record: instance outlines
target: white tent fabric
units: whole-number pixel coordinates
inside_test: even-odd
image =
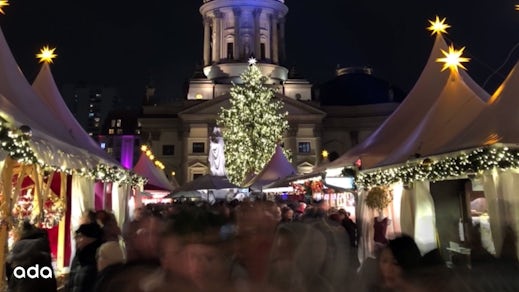
[[[402,140],[400,146],[394,149],[382,162],[378,163],[378,166],[398,164],[403,163],[410,159],[414,159],[418,157],[426,157],[436,152],[441,146],[459,135],[487,105],[484,101],[488,99],[489,95],[485,93],[482,97],[464,81],[471,78],[463,76],[464,71],[460,72],[451,70],[449,78],[442,91],[432,106],[419,123],[413,132],[410,133],[406,139]]]
[[[99,146],[77,121],[65,103],[57,87],[48,63],[44,63],[39,73],[33,82],[32,86],[35,92],[40,96],[42,100],[47,106],[51,114],[55,117],[62,123],[62,127],[66,128],[74,141],[76,146],[83,148],[92,154],[94,154],[101,159],[104,163],[118,164],[116,160],[103,150]]]
[[[175,187],[168,179],[162,170],[156,167],[146,154],[142,151],[137,163],[134,167],[133,171],[137,174],[148,179],[148,183],[144,186],[144,190],[151,189],[158,189],[162,190],[173,191]]]
[[[492,96],[489,102],[490,105],[475,118],[471,124],[467,126],[457,138],[444,145],[438,150],[438,154],[458,151],[459,150],[475,148],[497,143],[506,144],[519,144],[519,116],[518,112],[519,104],[519,99],[517,95],[519,91],[519,61],[511,71],[505,80]]]
[[[31,143],[38,158],[49,164],[74,168],[90,167],[96,164],[90,164],[93,158],[91,154],[83,148],[74,138],[67,127],[50,111],[48,106],[42,100],[34,91],[19,68],[6,41],[2,31],[0,29],[0,96],[0,112],[3,118],[11,122],[15,126],[28,125],[32,130],[32,138]]]
[[[286,177],[295,175],[297,172],[290,162],[288,160],[284,154],[281,146],[277,145],[276,149],[269,162],[265,166],[260,173],[253,178],[249,183],[250,189],[260,189],[264,186],[269,184],[275,181],[282,179]]]
[[[416,146],[422,147],[421,142],[422,137],[417,126],[424,130],[428,129],[442,110],[449,106],[449,94],[457,94],[460,90],[457,86],[463,86],[463,92],[467,92],[465,99],[472,105],[478,102],[471,100],[477,97],[483,100],[488,99],[488,94],[477,85],[465,72],[461,71],[458,78],[453,81],[448,73],[440,71],[442,64],[435,61],[443,55],[441,50],[447,51],[448,47],[441,34],[437,36],[428,60],[417,82],[408,95],[400,105],[384,122],[381,126],[366,139],[337,159],[330,163],[321,166],[315,170],[337,168],[352,164],[360,157],[363,169],[369,169],[385,160],[389,155],[402,147],[409,146],[399,156],[404,157],[415,150]],[[449,117],[442,117],[443,123],[450,122]],[[457,124],[456,129],[462,126]],[[426,137],[428,142],[431,137]],[[451,135],[442,134],[447,137]],[[421,123],[426,118],[426,122]],[[393,157],[392,161],[397,159]]]

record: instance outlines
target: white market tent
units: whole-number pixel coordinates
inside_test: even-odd
[[[147,178],[148,180],[147,184],[144,187],[144,191],[149,190],[160,190],[170,192],[174,190],[177,186],[173,185],[166,176],[163,171],[156,166],[154,164],[146,154],[145,152],[141,152],[141,154],[137,163],[134,167],[134,172],[143,177]]]
[[[492,96],[489,101],[489,106],[486,108],[468,125],[461,131],[460,135],[443,145],[435,154],[445,153],[497,144],[514,145],[519,144],[519,116],[518,112],[519,106],[519,63],[518,61],[507,77]]]
[[[326,169],[339,168],[353,164],[356,160],[361,159],[363,172],[391,165],[398,165],[420,157],[425,157],[437,151],[440,147],[460,134],[486,106],[489,95],[463,71],[452,70],[442,73],[442,64],[436,62],[448,48],[442,36],[438,34],[426,65],[417,82],[403,102],[384,122],[381,126],[364,141],[333,162],[321,167]],[[423,252],[436,248],[434,203],[426,185],[428,182],[414,183],[412,188],[404,189],[402,184],[392,185],[393,193],[393,203],[384,210],[384,215],[393,219],[388,229],[390,233],[404,232],[413,236]],[[362,218],[363,230],[368,230],[361,237],[360,260],[370,256],[374,249],[372,238],[372,220],[375,216],[374,211],[366,207],[364,203],[367,191],[362,188],[359,192],[360,219]]]
[[[61,124],[61,127],[65,128],[75,143],[75,146],[86,149],[91,155],[93,154],[100,162],[112,164],[116,165],[119,164],[116,160],[103,150],[93,138],[86,132],[75,118],[67,106],[57,87],[51,71],[49,63],[44,62],[37,76],[33,82],[32,86],[34,90],[45,104],[50,113],[45,113],[51,115],[58,119]]]
[[[361,159],[363,169],[368,169],[381,164],[393,163],[400,160],[405,160],[411,157],[416,153],[422,156],[433,151],[437,146],[458,134],[461,129],[484,107],[484,101],[489,98],[488,94],[475,83],[465,72],[461,71],[456,76],[450,75],[446,72],[441,72],[442,65],[435,61],[442,56],[442,50],[447,51],[448,47],[443,37],[438,34],[425,67],[415,85],[399,107],[366,139],[332,162],[320,166],[314,170],[339,168],[352,165],[356,160]]]
[[[255,176],[248,184],[251,189],[256,190],[261,190],[263,186],[267,185],[290,176],[296,175],[298,173],[293,166],[288,160],[284,154],[281,146],[277,145],[274,153],[269,161],[258,175]]]
[[[75,137],[73,132],[63,123],[49,106],[33,89],[20,70],[9,48],[2,32],[0,30],[0,94],[5,98],[2,100],[0,112],[4,118],[17,127],[23,125],[28,125],[32,130],[32,134],[31,145],[39,158],[52,165],[68,168],[87,168],[94,167],[98,162],[103,161],[91,153],[88,148],[85,149],[79,137]]]
[[[519,61],[511,71],[503,82],[492,96],[487,107],[456,137],[441,147],[437,152],[438,156],[451,155],[449,156],[469,155],[478,149],[489,148],[487,162],[506,161],[509,157],[513,161],[518,159],[519,130]],[[519,210],[519,202],[517,198],[517,191],[519,187],[519,168],[517,162],[513,162],[509,166],[501,168],[497,162],[492,169],[484,171],[478,171],[477,177],[482,185],[488,207],[488,211],[493,243],[496,253],[500,254],[503,242],[506,235],[506,227],[510,227],[516,233],[516,241],[519,233],[519,215],[515,210]]]
[[[20,70],[14,58],[3,34],[0,29],[0,115],[7,123],[2,123],[2,129],[7,133],[6,126],[12,131],[23,126],[29,138],[27,142],[38,163],[29,166],[35,170],[30,179],[35,180],[35,189],[39,189],[36,185],[43,183],[43,169],[61,173],[62,178],[67,176],[72,177],[71,188],[67,190],[72,201],[72,206],[70,215],[72,224],[77,224],[74,219],[79,217],[83,211],[94,206],[94,192],[95,176],[104,174],[104,179],[113,182],[112,199],[112,206],[121,224],[124,217],[124,213],[127,203],[124,199],[130,188],[127,180],[134,178],[112,159],[95,146],[88,135],[77,127],[77,123],[63,103],[55,88],[55,84],[48,68],[43,68],[39,76],[35,91]],[[65,233],[70,231],[65,229],[63,221],[59,225],[59,242],[57,264],[58,268],[69,265],[65,260]],[[2,160],[5,179],[12,173],[12,167],[6,170],[7,160]],[[4,183],[4,194],[11,194],[10,186]],[[10,217],[11,211],[7,209],[1,210]],[[14,192],[12,199],[17,200],[19,193]],[[0,232],[6,232],[6,228],[2,228]],[[4,196],[4,201],[10,199]],[[62,187],[66,185],[62,180]],[[41,194],[40,200],[44,199]],[[42,205],[40,201],[40,211]]]

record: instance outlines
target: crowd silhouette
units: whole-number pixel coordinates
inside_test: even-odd
[[[413,237],[403,234],[392,235],[385,245],[376,245],[375,257],[359,260],[357,256],[358,230],[348,211],[329,208],[325,204],[285,203],[247,199],[241,202],[219,202],[213,205],[203,202],[190,202],[148,205],[135,210],[133,218],[120,229],[112,212],[102,210],[85,212],[75,233],[76,249],[65,286],[58,291],[84,292],[97,291],[135,291],[158,292],[162,291],[237,292],[309,292],[318,291],[331,292],[354,291],[379,292],[399,291],[408,292],[451,291],[519,291],[519,265],[517,259],[514,230],[507,228],[502,253],[497,257],[485,250],[477,239],[479,230],[477,224],[472,231],[471,253],[469,263],[456,263],[456,258],[448,265],[441,250],[435,249],[422,255]],[[27,267],[36,264],[51,267],[50,249],[45,232],[25,222],[19,236],[7,258],[8,291],[57,291],[55,276],[38,281],[14,278],[13,269],[21,265]]]

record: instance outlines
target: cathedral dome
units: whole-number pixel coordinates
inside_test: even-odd
[[[332,79],[322,84],[317,87],[317,96],[320,101],[321,105],[361,105],[382,103],[395,102],[400,102],[405,98],[405,93],[400,89],[391,85],[390,83],[374,76],[372,68],[366,67],[341,67],[336,70],[336,76]]]

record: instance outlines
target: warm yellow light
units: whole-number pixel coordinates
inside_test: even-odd
[[[451,27],[449,25],[445,23],[446,18],[444,18],[440,20],[438,16],[437,15],[435,21],[429,20],[429,22],[431,25],[426,29],[431,31],[431,35],[445,33],[447,33],[446,29]]]
[[[519,4],[516,4],[515,6],[515,10],[518,10],[519,12]]]
[[[148,149],[147,145],[142,145],[140,149],[142,150],[140,151],[146,152]]]
[[[470,58],[462,57],[463,52],[465,48],[466,47],[464,47],[459,50],[455,50],[452,45],[449,48],[448,52],[444,51],[443,49],[441,50],[445,57],[441,58],[439,58],[435,61],[439,62],[443,62],[444,64],[441,71],[443,71],[449,68],[456,71],[458,70],[458,66],[465,70],[468,70],[463,66],[462,62],[467,62],[471,59]]]
[[[322,154],[322,157],[326,159],[327,158],[329,154],[327,150],[323,150],[321,154]]]
[[[203,97],[203,95],[199,93],[198,92],[195,96],[195,99],[202,99]]]
[[[156,157],[152,154],[149,156],[150,160],[154,160],[155,158]]]
[[[47,46],[44,46],[40,51],[40,53],[35,56],[40,59],[40,62],[44,62],[51,63],[54,61],[52,59],[56,57],[58,55],[54,54],[55,48],[51,49]]]
[[[8,0],[0,0],[0,13],[5,15],[5,11],[4,13],[3,7],[11,5],[8,2]]]
[[[171,173],[172,176],[175,176],[176,174],[175,170],[174,172],[173,170]]]
[[[149,149],[148,151],[147,149],[146,154],[149,158],[150,155],[152,155],[152,153]]]

